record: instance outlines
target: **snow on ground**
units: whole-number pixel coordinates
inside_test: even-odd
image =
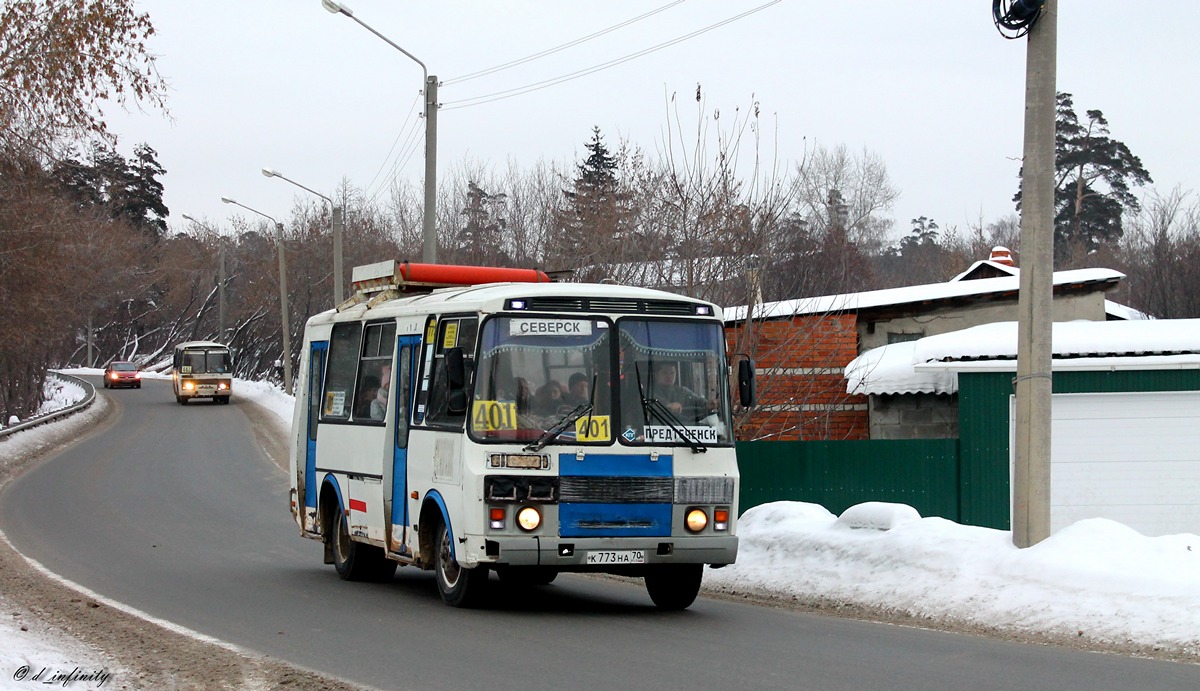
[[[907,613],[920,619],[948,620],[1027,633],[1079,636],[1102,642],[1161,647],[1196,654],[1200,648],[1200,535],[1186,534],[1148,538],[1123,525],[1104,519],[1082,520],[1029,549],[1015,549],[1010,532],[957,524],[941,518],[923,518],[906,505],[872,502],[852,507],[838,517],[819,505],[797,502],[777,502],[748,509],[739,520],[740,551],[736,565],[706,571],[706,587],[799,600],[820,600]],[[0,684],[9,683],[14,669],[35,662],[43,667],[83,659],[77,643],[54,631],[20,630],[22,619],[5,608],[0,630]],[[294,399],[271,384],[238,380],[234,393],[270,409],[284,422],[291,422]],[[94,370],[75,370],[70,374],[96,374]],[[16,436],[40,434],[36,429]]]

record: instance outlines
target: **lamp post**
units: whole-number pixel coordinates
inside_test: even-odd
[[[333,255],[334,269],[333,273],[334,291],[334,306],[340,305],[343,300],[343,259],[342,255],[343,211],[342,207],[336,204],[333,199],[311,189],[285,176],[276,170],[269,168],[263,168],[261,172],[265,177],[277,177],[327,201],[331,207],[331,219],[333,238]]]
[[[224,343],[226,318],[226,308],[225,289],[226,279],[225,246],[224,237],[219,235],[217,239],[219,252],[218,299],[218,340]],[[186,214],[182,214],[182,218],[205,228],[205,224]]]
[[[323,7],[331,13],[345,15],[390,45],[421,66],[424,78],[426,134],[423,235],[422,262],[437,263],[436,227],[435,223],[436,205],[436,168],[437,94],[438,84],[436,76],[429,75],[425,64],[403,48],[355,16],[350,8],[335,0],[321,0]]]
[[[291,350],[290,345],[290,326],[288,312],[286,273],[286,261],[283,243],[283,225],[271,216],[226,197],[221,197],[222,202],[235,205],[270,220],[276,227],[278,239],[278,253],[282,336],[283,344],[283,376],[285,392],[292,394]]]

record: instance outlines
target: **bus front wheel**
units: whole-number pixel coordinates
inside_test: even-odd
[[[686,609],[693,603],[697,596],[701,585],[703,574],[703,564],[683,564],[679,565],[663,565],[651,566],[644,577],[647,590],[653,602],[661,610],[674,611]]]
[[[482,600],[488,577],[488,569],[482,566],[470,569],[462,568],[454,558],[452,538],[447,527],[443,521],[438,529],[438,536],[435,551],[435,568],[439,593],[445,603],[455,607],[477,607]]]

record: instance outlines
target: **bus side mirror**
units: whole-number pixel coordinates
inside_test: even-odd
[[[450,414],[457,415],[465,414],[467,407],[467,395],[465,389],[466,372],[462,348],[450,348],[445,355],[445,363],[447,374],[448,395],[447,402],[447,410]]]
[[[754,368],[753,362],[748,358],[739,361],[738,366],[738,379],[739,401],[742,407],[753,407],[756,403],[756,388]]]

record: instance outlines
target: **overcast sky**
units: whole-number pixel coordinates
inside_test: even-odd
[[[908,234],[911,219],[924,214],[946,227],[990,222],[1011,213],[1022,146],[1026,40],[1004,41],[993,26],[988,1],[886,2],[882,0],[671,0],[582,2],[346,0],[356,16],[424,62],[441,81],[438,127],[439,180],[466,161],[502,172],[510,160],[525,169],[539,160],[569,165],[583,158],[592,127],[598,125],[611,149],[623,138],[653,154],[662,148],[668,125],[668,99],[675,93],[685,133],[695,138],[697,83],[701,86],[707,116],[719,110],[723,124],[758,101],[764,128],[763,154],[791,167],[816,145],[871,151],[882,159],[901,195],[893,214],[896,235]],[[163,179],[173,229],[186,228],[183,213],[221,225],[242,210],[219,202],[224,195],[286,221],[300,190],[259,172],[269,166],[329,197],[342,178],[372,194],[383,186],[397,158],[406,162],[397,174],[419,189],[423,174],[420,66],[349,18],[328,13],[317,0],[138,0],[159,31],[151,46],[169,86],[170,124],[157,114],[110,114],[126,157],[138,141],[151,144],[168,173]],[[1200,55],[1193,33],[1200,24],[1200,3],[1059,0],[1057,89],[1074,94],[1077,113],[1100,108],[1110,122],[1111,133],[1139,155],[1161,191],[1200,189],[1200,141],[1191,122]],[[625,58],[692,34],[689,38],[603,70],[512,97],[473,105],[469,99],[545,82]],[[452,80],[570,43],[643,15],[649,16],[574,46],[511,68],[465,81]]]

